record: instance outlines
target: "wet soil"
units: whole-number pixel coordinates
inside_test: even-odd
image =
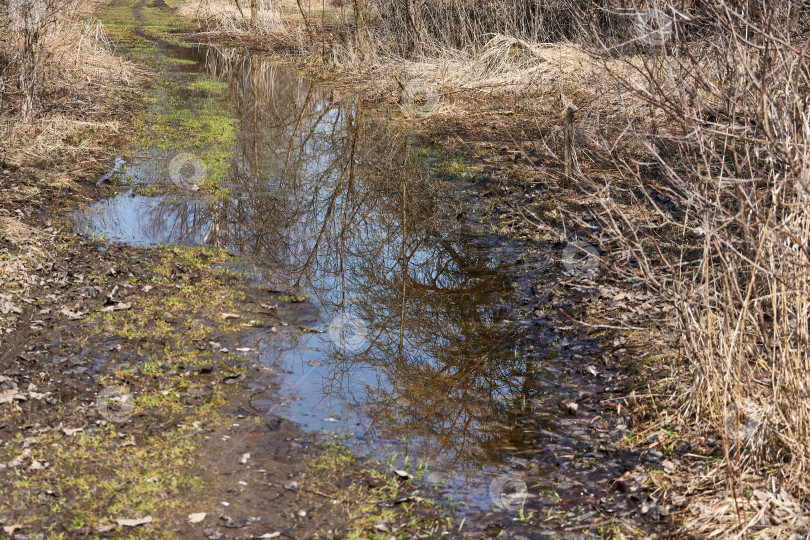
[[[247,327],[290,328],[318,317],[309,304],[279,300],[284,295],[248,286],[246,280],[225,269],[230,257],[210,250],[141,249],[85,240],[72,234],[57,233],[50,246],[36,239],[58,261],[41,265],[42,284],[26,291],[33,304],[16,315],[16,328],[6,333],[0,367],[3,402],[0,419],[0,474],[4,476],[1,520],[19,536],[118,536],[130,534],[114,520],[151,517],[154,521],[133,534],[140,537],[243,538],[279,533],[288,538],[308,538],[330,529],[332,536],[351,529],[359,514],[374,514],[358,505],[406,503],[413,486],[387,471],[364,465],[327,440],[317,442],[288,420],[253,408],[249,388],[259,387],[274,395],[279,380],[241,346]],[[135,402],[134,410],[116,415],[105,408],[99,393],[105,388],[123,388]],[[397,529],[399,513],[415,535],[422,520],[429,520],[436,510],[411,508],[387,516],[385,527]],[[203,293],[225,295],[238,290],[238,311],[229,302],[193,306],[193,296]],[[186,524],[186,514],[207,512],[200,524]],[[313,470],[325,451],[338,456]],[[145,496],[156,498],[153,505],[138,500]],[[191,330],[190,319],[201,327]]]
[[[397,531],[407,527],[408,535],[437,534],[452,525],[452,514],[427,493],[414,495],[415,484],[374,460],[354,457],[340,439],[317,439],[292,422],[252,406],[260,392],[277,401],[280,374],[257,362],[257,352],[243,345],[246,334],[299,335],[321,319],[317,309],[286,291],[256,286],[241,269],[241,261],[218,248],[138,248],[74,234],[71,218],[78,203],[101,198],[111,190],[94,184],[103,171],[94,169],[61,185],[40,181],[48,163],[19,166],[4,158],[0,201],[2,274],[0,354],[0,533],[15,538],[87,537],[224,538],[339,536],[377,530]],[[188,515],[206,513],[190,524]],[[107,137],[110,148],[122,139]]]
[[[579,228],[564,236],[510,220],[518,206],[537,215],[550,208],[548,181],[516,168],[511,151],[461,155],[399,132],[385,119],[392,115],[351,96],[332,94],[255,56],[179,47],[185,61],[202,64],[209,77],[227,81],[240,122],[234,140],[219,138],[205,148],[237,148],[232,172],[203,179],[190,194],[188,182],[157,184],[152,163],[169,161],[176,148],[135,145],[110,197],[73,216],[82,236],[72,233],[63,208],[80,199],[76,193],[44,193],[30,200],[6,199],[6,210],[21,209],[17,222],[30,228],[30,240],[5,233],[2,247],[10,254],[35,244],[46,254],[31,270],[20,311],[11,311],[0,357],[1,389],[11,402],[0,405],[0,461],[6,478],[0,520],[26,534],[179,537],[336,537],[340,535],[562,537],[633,535],[665,531],[670,508],[659,508],[648,487],[650,470],[666,468],[665,438],[631,450],[633,394],[641,375],[625,340],[607,329],[575,323],[621,300],[610,265],[592,262]],[[103,388],[125,389],[137,405],[124,420],[98,404]],[[360,341],[329,325],[342,315],[359,319],[364,329]],[[167,11],[166,5],[132,7],[135,21],[144,24],[143,9]],[[96,200],[95,177],[83,179],[81,193]],[[148,516],[154,521],[130,528],[114,521]],[[24,189],[26,181],[10,171],[3,180]],[[351,185],[331,174],[351,169]],[[206,512],[200,523],[187,523],[188,514]],[[266,182],[268,177],[293,182],[291,187]],[[34,228],[49,220],[50,231]],[[315,436],[334,422],[326,437]],[[341,380],[347,372],[365,375]]]

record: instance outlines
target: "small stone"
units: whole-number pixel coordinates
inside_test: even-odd
[[[284,484],[283,487],[288,490],[297,493],[299,489],[299,485],[296,481],[291,481]]]

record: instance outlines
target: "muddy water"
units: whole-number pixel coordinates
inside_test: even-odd
[[[169,151],[140,149],[117,179],[125,189],[115,197],[97,203],[77,217],[77,225],[87,233],[117,241],[143,245],[171,244],[219,246],[242,258],[242,268],[264,286],[312,304],[312,317],[280,327],[251,329],[244,339],[268,369],[286,376],[279,395],[266,395],[257,387],[253,404],[259,414],[286,416],[312,430],[346,435],[358,448],[425,471],[424,479],[441,485],[448,496],[474,510],[491,509],[490,487],[511,470],[564,467],[573,450],[588,451],[588,443],[560,446],[571,426],[558,422],[559,410],[544,404],[549,396],[565,400],[578,392],[578,383],[558,374],[560,339],[552,327],[538,340],[537,322],[516,317],[517,287],[526,287],[516,248],[479,223],[464,191],[466,181],[441,179],[434,171],[435,157],[398,133],[382,112],[364,109],[357,97],[318,86],[291,71],[260,60],[213,48],[185,49],[182,54],[196,62],[192,68],[228,85],[222,103],[237,119],[235,140],[217,190],[193,190],[204,181],[205,167],[187,157],[177,172],[167,165],[183,150],[196,157],[207,150],[199,147]],[[193,110],[200,96],[181,88],[164,101]],[[556,485],[551,473],[530,487],[534,497]],[[170,187],[156,195],[148,187]],[[587,489],[574,488],[578,495],[587,496]]]

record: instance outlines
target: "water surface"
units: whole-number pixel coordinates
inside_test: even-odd
[[[494,477],[532,460],[549,462],[541,443],[567,436],[556,418],[560,412],[543,406],[545,396],[577,390],[555,376],[552,362],[558,355],[557,335],[551,331],[540,344],[531,334],[532,321],[514,322],[515,284],[522,279],[514,246],[475,220],[462,181],[442,178],[433,171],[431,153],[400,134],[381,112],[364,108],[359,97],[318,86],[292,71],[247,55],[205,47],[184,49],[183,56],[194,59],[197,73],[228,85],[219,103],[236,118],[234,142],[227,150],[218,191],[192,191],[200,177],[190,160],[173,179],[169,164],[181,151],[204,156],[206,147],[184,148],[180,140],[173,152],[143,147],[118,180],[129,189],[93,205],[76,218],[78,226],[89,234],[138,245],[176,244],[219,246],[242,258],[252,278],[272,290],[303,296],[317,307],[321,316],[306,322],[307,333],[293,327],[260,331],[250,337],[265,367],[286,374],[280,396],[257,396],[253,403],[262,414],[279,413],[312,430],[346,434],[365,451],[428,467],[426,479],[444,484],[447,495],[482,511],[491,507],[489,488]],[[158,105],[172,104],[193,112],[206,94],[179,84]],[[144,186],[171,186],[157,196]],[[186,64],[176,77],[192,71]]]

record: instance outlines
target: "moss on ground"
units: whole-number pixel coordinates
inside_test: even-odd
[[[175,16],[172,2],[166,7],[130,0],[107,4],[98,15],[122,55],[160,76],[154,77],[149,90],[141,98],[146,112],[134,120],[129,133],[133,148],[130,154],[152,156],[156,169],[147,174],[148,178],[139,177],[143,172],[128,167],[121,176],[124,184],[132,184],[136,192],[148,195],[181,190],[170,178],[170,164],[175,157],[185,153],[200,160],[204,167],[203,171],[180,168],[182,175],[195,175],[199,189],[218,197],[229,172],[230,160],[236,140],[236,120],[225,97],[229,86],[205,73],[197,71],[197,49],[180,41],[181,32],[187,29],[187,22]],[[174,49],[186,49],[183,58],[167,55],[167,45]],[[187,158],[181,162],[194,167]]]
[[[134,531],[132,537],[171,537],[172,520],[193,501],[205,499],[209,485],[197,460],[204,437],[200,426],[225,426],[229,421],[221,411],[226,399],[220,385],[212,388],[209,382],[244,373],[239,357],[226,356],[215,361],[210,351],[198,349],[196,342],[214,333],[238,331],[238,324],[218,317],[225,310],[234,310],[245,293],[234,287],[234,272],[217,266],[229,260],[224,251],[199,248],[166,247],[159,250],[144,279],[130,278],[129,285],[154,288],[158,293],[143,292],[132,300],[133,309],[95,313],[87,318],[85,342],[110,336],[146,343],[164,343],[162,352],[141,360],[126,363],[97,378],[98,383],[131,392],[133,408],[120,425],[97,414],[98,404],[80,397],[34,416],[7,406],[0,407],[0,424],[18,424],[37,419],[25,437],[19,434],[0,448],[0,464],[24,457],[24,465],[4,470],[4,481],[0,486],[0,516],[15,516],[14,523],[27,530],[44,531],[49,537],[62,538],[61,527],[84,534],[104,529],[116,519],[135,519],[150,515],[154,520],[149,529]],[[207,401],[190,407],[183,399],[195,391],[207,393]],[[208,366],[208,377],[195,376],[201,366]],[[182,332],[164,319],[182,321]]]
[[[341,509],[331,522],[337,525],[331,535],[326,531],[319,531],[315,538],[380,539],[426,537],[435,538],[445,536],[463,530],[463,523],[457,523],[452,509],[449,504],[426,496],[421,496],[415,490],[414,480],[394,473],[394,466],[369,457],[362,463],[352,451],[344,438],[335,435],[323,443],[318,454],[312,457],[300,482],[308,492],[329,496],[331,505]],[[425,472],[422,468],[413,472],[412,476],[417,479]],[[334,488],[340,485],[344,486],[339,491]],[[354,481],[345,482],[349,477]]]

